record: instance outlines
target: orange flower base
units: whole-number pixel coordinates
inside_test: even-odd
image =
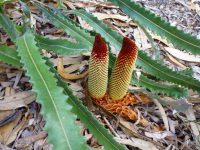
[[[152,102],[147,98],[142,98],[142,100],[140,100],[133,95],[134,94],[128,93],[121,99],[117,100],[111,100],[111,99],[107,93],[103,98],[96,99],[94,98],[92,99],[96,102],[95,103],[101,106],[105,109],[111,113],[116,114],[117,114],[122,117],[128,120],[135,121],[133,122],[138,122],[140,125],[145,126],[145,127],[150,125],[149,121],[144,118],[145,117],[140,116],[140,118],[138,118],[138,114],[133,110],[129,107],[129,105],[142,104],[148,104]],[[153,126],[153,130],[155,131],[159,131],[163,130],[161,127],[157,126]]]
[[[93,99],[96,103],[104,108],[108,111],[115,114],[119,114],[120,116],[125,118],[129,120],[136,121],[139,119],[139,123],[144,126],[146,126],[150,123],[145,119],[143,117],[139,118],[138,117],[137,113],[132,110],[128,105],[143,104],[150,103],[150,101],[142,101],[138,100],[135,96],[129,93],[127,93],[125,97],[121,99],[117,100],[111,100],[107,93],[103,98],[97,99]]]

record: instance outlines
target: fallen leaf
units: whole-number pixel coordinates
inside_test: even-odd
[[[16,136],[14,136],[12,135],[15,128],[18,124],[21,118],[21,114],[19,115],[18,115],[16,119],[13,121],[1,127],[0,128],[0,143],[4,144],[2,145],[7,145],[13,141],[15,140]],[[15,129],[15,132],[18,132],[19,130],[16,131]]]
[[[20,139],[15,143],[15,147],[18,149],[24,149],[30,145],[31,144],[39,140],[46,138],[47,134],[46,132],[40,132],[35,135],[28,136]]]
[[[149,44],[148,39],[144,32],[139,28],[137,28],[135,29],[133,34],[134,34],[136,45],[137,43],[138,48],[145,50],[151,48],[152,47],[150,43]]]
[[[3,145],[0,143],[0,150],[16,150]]]
[[[200,124],[199,126],[196,122],[195,124],[196,118],[194,112],[194,111],[191,106],[185,113],[187,117],[188,121],[190,121],[190,125],[194,135],[195,135],[195,137],[199,136],[200,134]]]
[[[167,40],[163,38],[158,35],[153,34],[152,32],[149,32],[153,39],[157,40],[168,46],[174,46],[172,44],[168,43],[168,41]]]
[[[14,141],[15,141],[16,137],[17,137],[18,133],[24,126],[26,122],[26,118],[24,117],[23,119],[19,121],[16,127],[14,128],[9,136],[9,138],[7,140],[6,145],[8,145]]]
[[[146,149],[151,150],[158,150],[158,148],[152,143],[148,141],[143,140],[138,138],[135,138],[131,137],[131,139],[123,139],[115,137],[115,140],[122,144],[133,146],[138,148],[142,150],[148,150]]]
[[[199,57],[192,55],[188,54],[190,53],[186,53],[177,49],[168,47],[164,47],[167,52],[168,52],[175,57],[182,60],[190,62],[195,62],[200,63],[200,57]]]
[[[34,92],[30,91],[25,91],[23,92],[19,92],[13,95],[5,97],[1,102],[0,100],[0,110],[11,110],[22,107],[26,107],[29,104],[35,100],[36,96]]]
[[[200,8],[199,4],[191,3],[192,4],[188,7],[192,10],[195,10],[200,17]]]
[[[129,19],[128,16],[124,16],[117,14],[113,14],[99,13],[94,13],[92,14],[100,20],[109,19],[115,19],[123,21],[127,21]]]
[[[170,60],[175,64],[180,67],[184,69],[188,68],[187,67],[181,63],[169,54],[167,53],[166,52],[168,59],[169,57],[169,61]]]
[[[154,132],[154,133],[149,132],[145,132],[145,134],[146,136],[154,139],[154,140],[158,140],[163,139],[167,137],[171,137],[175,136],[172,132],[168,131],[162,131],[158,132]]]
[[[63,65],[76,64],[80,64],[82,60],[82,57],[80,56],[76,57],[63,57]],[[54,66],[57,66],[58,62],[58,60],[61,58],[58,58],[54,59],[50,59],[50,62],[51,60],[54,64]]]
[[[83,87],[79,84],[81,83],[75,83],[71,82],[69,86],[72,90],[77,92],[78,91],[83,91]]]

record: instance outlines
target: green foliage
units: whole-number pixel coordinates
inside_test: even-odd
[[[86,45],[79,43],[81,44],[73,43],[72,42],[62,39],[54,39],[44,38],[43,36],[37,35],[36,36],[37,45],[42,49],[50,50],[55,52],[59,54],[68,55],[79,54],[84,52],[88,52],[88,50],[87,46],[84,46]]]
[[[184,31],[179,30],[175,27],[171,26],[168,22],[166,22],[158,16],[157,16],[153,13],[135,2],[130,0],[109,0],[118,6],[128,15],[135,21],[139,23],[140,25],[145,27],[157,34],[161,36],[166,38],[169,41],[178,47],[179,47],[185,50],[194,54],[200,54],[200,40],[199,40],[195,37],[189,34],[182,32]]]
[[[4,45],[0,45],[0,60],[6,63],[14,66],[19,68],[20,67],[20,63],[19,61],[20,59],[17,55],[17,53],[15,49],[13,48],[9,48],[9,47]]]
[[[137,64],[141,67],[142,67],[144,71],[149,73],[157,77],[158,78],[181,85],[185,87],[190,88],[192,89],[200,92],[200,82],[197,80],[196,80],[193,78],[183,74],[181,74],[168,68],[160,63],[154,60],[150,59],[149,58],[144,52],[140,51],[140,56],[142,56],[137,59]]]
[[[132,78],[132,79],[131,83],[136,84],[140,86],[141,86],[149,87],[147,88],[155,93],[160,94],[165,94],[169,96],[176,97],[174,98],[179,98],[188,96],[188,91],[185,89],[179,87],[175,85],[169,85],[161,84],[155,81],[150,79],[142,74],[141,75],[139,78],[139,82],[136,78]]]
[[[159,96],[151,92],[149,92],[145,90],[143,92],[153,99],[155,99],[159,101],[162,105],[166,106],[170,105],[171,108],[179,112],[184,112],[190,108],[191,108],[192,104],[190,103],[188,103],[187,99],[183,98],[175,100],[170,100],[163,98],[162,98]]]
[[[80,43],[84,43],[89,49],[89,46],[93,44],[94,38],[88,35],[90,34],[84,31],[79,27],[70,22],[69,19],[65,18],[64,17],[60,15],[56,15],[55,12],[53,12],[44,7],[40,5],[36,4],[37,6],[45,15],[56,27],[61,28],[67,33],[73,37],[76,37],[77,42],[79,42],[76,44]],[[85,40],[86,39],[88,40]]]
[[[1,7],[0,5],[0,26],[4,29],[11,39],[13,41],[15,41],[18,35],[17,31],[15,30],[15,26],[10,20],[4,13],[2,8]]]
[[[71,111],[72,107],[66,103],[70,102],[69,101],[69,97],[63,93],[63,88],[57,86],[56,80],[54,79],[53,74],[49,72],[49,68],[45,64],[45,60],[43,60],[36,45],[36,43],[34,39],[34,35],[30,32],[26,32],[23,36],[17,39],[18,52],[21,59],[21,63],[23,64],[23,68],[27,71],[26,75],[30,77],[30,81],[33,85],[33,89],[37,94],[37,99],[42,105],[42,112],[41,112],[44,116],[46,120],[45,130],[49,133],[48,139],[50,143],[54,144],[54,149],[70,149],[68,150],[77,149],[87,149],[85,141],[80,135],[80,131],[79,126],[75,125],[76,115]]]
[[[14,0],[0,0],[0,6],[6,3],[16,1]]]
[[[95,17],[91,14],[87,13],[85,10],[72,10],[67,12],[75,14],[79,16],[86,21],[89,25],[93,27],[95,31],[101,35],[109,44],[113,46],[118,50],[122,49],[121,48],[123,38],[119,33],[115,32],[105,24],[101,21],[100,21]]]
[[[55,53],[67,55],[78,54],[89,51],[93,47],[94,36],[89,32],[82,28],[69,18],[63,15],[61,11],[55,8],[46,8],[40,4],[34,2],[37,6],[44,14],[53,25],[64,30],[69,35],[75,39],[75,43],[62,39],[54,39],[46,38],[30,31],[26,32],[23,36],[19,37],[19,33],[16,29],[16,25],[5,15],[2,8],[0,6],[0,25],[10,37],[13,42],[16,42],[18,51],[5,45],[0,46],[0,60],[17,67],[22,67],[26,71],[26,75],[30,77],[30,81],[33,85],[33,89],[37,94],[37,101],[42,104],[42,113],[46,120],[46,124],[45,129],[48,133],[48,141],[54,145],[54,149],[88,149],[85,139],[81,136],[79,127],[75,124],[76,114],[84,124],[101,144],[103,144],[105,149],[110,150],[121,150],[126,148],[116,142],[113,137],[98,121],[92,114],[73,93],[65,82],[64,83],[48,60],[44,60],[40,54],[40,50],[43,49],[54,51]],[[165,94],[177,98],[185,97],[188,95],[187,91],[184,87],[199,91],[200,91],[200,82],[192,78],[192,70],[179,72],[173,71],[157,60],[154,60],[140,49],[136,65],[142,68],[142,73],[138,82],[134,76],[132,79],[132,83],[146,88],[152,92],[145,90],[143,92],[158,100],[164,105],[169,105],[178,111],[186,111],[190,106],[185,99],[181,99],[170,101],[160,97],[156,94]],[[146,28],[163,37],[174,44],[174,45],[194,54],[200,54],[200,41],[194,37],[181,31],[162,20],[162,19],[134,2],[127,0],[109,0],[117,5],[126,13],[139,24],[142,29]],[[67,12],[79,16],[92,26],[95,32],[100,34],[110,46],[113,46],[120,51],[123,37],[118,33],[114,31],[101,21],[92,15],[83,10],[67,10]],[[21,3],[24,14],[23,27],[24,31],[31,26],[30,20],[25,20],[31,17],[31,13],[27,4],[22,2]],[[171,85],[161,84],[148,78],[143,72],[147,72],[157,79],[165,80],[171,83],[176,83]],[[116,58],[111,52],[109,68],[112,69]],[[153,44],[151,37],[149,37],[149,38]],[[5,0],[0,5],[6,2]]]

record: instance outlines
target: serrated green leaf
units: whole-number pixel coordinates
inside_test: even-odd
[[[80,44],[70,42],[66,40],[62,39],[52,39],[41,37],[43,36],[36,35],[36,37],[37,45],[42,49],[50,50],[55,52],[59,54],[68,55],[79,54],[84,52],[88,52],[89,51],[88,47],[83,44],[80,43]]]
[[[103,38],[106,38],[104,39],[118,50],[122,49],[121,48],[123,37],[119,34],[116,32],[115,32],[105,24],[101,21],[100,22],[97,18],[83,10],[71,10],[67,12],[75,14],[79,16],[86,21],[89,25],[93,27],[96,32],[100,34]]]
[[[162,105],[167,106],[169,106],[167,105],[171,106],[171,108],[179,112],[184,112],[188,110],[190,107],[191,109],[192,104],[187,101],[187,99],[181,98],[183,99],[172,100],[168,100],[164,98],[162,98],[159,96],[151,92],[145,91],[143,92],[152,98],[155,99],[157,99]]]
[[[6,32],[14,43],[18,35],[17,31],[15,30],[15,26],[11,20],[5,15],[2,8],[0,6],[0,25]]]
[[[16,1],[14,0],[0,0],[0,5],[4,5],[6,3]]]
[[[146,9],[140,5],[133,1],[129,0],[109,0],[121,8],[124,12],[141,25],[147,28],[153,32],[161,36],[162,37],[166,37],[168,41],[169,41],[176,46],[194,54],[200,54],[200,40],[190,34],[184,33],[183,31],[179,30],[175,27],[171,26],[168,22],[165,21],[161,18],[150,11]]]
[[[31,16],[31,12],[29,8],[26,3],[25,3],[21,0],[19,0],[21,7],[22,10],[24,14],[27,18],[30,18]]]
[[[106,150],[122,150],[126,149],[126,148],[118,143],[114,140],[112,135],[104,128],[102,124],[99,123],[99,122],[94,116],[82,103],[77,97],[73,95],[73,93],[66,83],[62,81],[62,80],[57,73],[58,72],[54,69],[52,64],[48,61],[47,60],[47,65],[51,67],[51,71],[55,74],[57,79],[58,79],[58,85],[63,87],[66,95],[69,95],[70,99],[69,98],[69,103],[73,106],[73,110],[75,114],[79,117],[84,124],[90,131],[99,142],[103,145]]]
[[[90,36],[90,34],[86,32],[79,27],[73,24],[68,18],[61,15],[56,15],[55,13],[57,12],[49,10],[44,7],[40,5],[36,4],[36,5],[44,14],[51,22],[54,25],[59,28],[61,28],[67,33],[73,37],[75,37],[77,41],[78,42],[83,44],[87,46],[88,46],[88,50],[90,47],[92,43],[93,45],[94,37]]]
[[[156,60],[151,59],[151,57],[147,56],[143,51],[139,50],[136,65],[137,65],[141,66],[144,71],[156,76],[157,77],[164,80],[178,84],[179,84],[185,87],[190,88],[197,91],[200,91],[200,82],[196,80],[191,77],[186,76],[177,72],[173,71],[165,66],[159,63],[158,64]],[[109,43],[114,46],[119,50],[121,47],[122,40],[122,36],[120,35],[116,32],[112,30],[106,25],[102,22],[97,19],[97,18],[83,10],[72,10],[74,11],[69,11],[79,16],[83,19],[89,24],[93,27],[96,32],[101,34],[102,37]],[[110,63],[112,63],[111,61],[115,61],[115,59],[111,58],[114,55],[110,55],[110,59]],[[145,86],[145,85],[146,84],[142,85]]]
[[[0,60],[6,63],[14,66],[19,68],[20,66],[20,59],[17,55],[17,53],[16,49],[12,48],[9,47],[4,45],[0,45]]]
[[[169,85],[161,84],[155,81],[148,78],[142,74],[141,75],[139,79],[139,82],[136,78],[132,78],[131,83],[134,84],[138,84],[139,86],[143,86],[148,88],[150,90],[157,94],[165,94],[169,96],[176,97],[174,98],[179,98],[188,96],[188,91],[185,89],[179,87],[175,85]]]
[[[140,56],[142,56],[137,59],[137,65],[138,65],[143,68],[144,71],[149,73],[157,77],[158,78],[166,80],[170,82],[172,82],[183,86],[200,92],[200,82],[197,80],[188,76],[181,74],[168,68],[160,63],[156,62],[156,60],[151,60],[144,52],[140,51]]]
[[[46,120],[45,130],[49,133],[48,138],[49,142],[53,144],[55,149],[62,150],[87,149],[86,147],[85,140],[81,136],[79,127],[75,124],[76,116],[72,112],[71,107],[68,103],[69,101],[69,97],[63,93],[63,89],[60,87],[58,87],[55,79],[52,73],[50,73],[49,69],[45,64],[45,60],[43,60],[36,45],[36,43],[34,39],[34,35],[30,32],[26,32],[23,36],[17,39],[18,52],[21,59],[21,63],[23,64],[23,68],[27,71],[26,75],[30,77],[30,80],[33,85],[33,89],[37,94],[37,99],[42,105],[42,113]]]

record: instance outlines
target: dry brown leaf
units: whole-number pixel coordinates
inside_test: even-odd
[[[123,21],[125,21],[125,22],[129,19],[128,16],[124,16],[117,14],[112,14],[100,13],[96,12],[98,13],[94,13],[92,14],[100,20],[109,19],[115,19]]]
[[[115,136],[115,140],[122,144],[133,146],[138,148],[142,150],[148,150],[146,149],[151,150],[158,150],[158,148],[152,143],[148,141],[143,140],[138,138],[135,138],[131,137],[131,139],[123,139],[116,137]]]
[[[64,68],[64,72],[67,73],[71,73],[75,71],[79,70],[84,67],[84,66],[88,64],[88,62],[86,61],[82,61],[81,64],[72,64],[71,66]]]
[[[81,26],[82,27],[86,29],[91,29],[92,31],[92,29],[89,25],[85,20],[82,20],[82,18],[78,16],[77,17],[79,22]],[[76,9],[74,5],[74,3],[67,1],[65,1],[65,4],[71,9]]]
[[[149,132],[145,132],[145,134],[146,136],[154,139],[154,140],[158,140],[163,139],[167,137],[171,137],[175,136],[172,132],[168,131],[162,131],[158,132],[154,132],[154,133]]]
[[[1,82],[1,86],[3,87],[7,87],[12,86],[13,82]]]
[[[5,73],[6,71],[6,67],[1,65],[0,68],[0,73]]]
[[[157,40],[163,43],[168,46],[174,46],[172,44],[168,43],[168,41],[167,40],[163,38],[158,35],[152,34],[154,33],[149,32],[153,39]]]
[[[3,146],[0,142],[0,150],[16,150],[11,148],[10,148],[4,145]]]
[[[192,62],[200,63],[200,57],[199,57],[192,55],[189,54],[174,48],[166,47],[164,47],[166,51],[170,53],[172,55],[177,58],[185,61]]]
[[[194,135],[196,136],[194,137],[198,137],[200,134],[200,127],[196,122],[195,124],[196,118],[194,112],[194,111],[191,106],[185,113],[187,117],[188,121],[190,121],[190,125]]]
[[[24,71],[19,71],[16,76],[15,81],[13,87],[15,89],[16,89],[19,82],[22,76],[23,72]]]
[[[13,142],[16,138],[18,134],[18,133],[24,126],[26,122],[26,120],[24,117],[23,119],[19,121],[17,125],[12,131],[6,143],[6,145],[8,145]]]
[[[168,118],[170,129],[171,132],[175,134],[176,132],[175,128],[178,126],[178,121],[175,121],[170,118]]]
[[[46,132],[41,132],[35,135],[33,135],[19,139],[15,144],[15,147],[18,149],[24,149],[30,145],[31,144],[39,140],[46,138],[47,134]]]
[[[14,136],[12,136],[13,132],[15,128],[19,122],[21,118],[21,113],[15,120],[1,127],[0,128],[0,143],[3,143],[1,144],[6,145],[10,143],[14,140],[15,140]]]
[[[82,57],[80,56],[76,56],[78,57],[63,57],[63,65],[76,64],[80,64],[82,60]],[[54,59],[50,59],[50,62],[51,60],[54,64],[54,66],[57,66],[58,62],[58,60],[61,58],[58,58]]]
[[[67,73],[64,71],[63,60],[64,59],[60,58],[58,60],[57,70],[59,75],[65,79],[74,80],[78,79],[83,78],[88,74],[88,70],[84,71],[83,73],[77,74],[73,74]]]
[[[165,128],[168,132],[169,130],[169,124],[167,116],[164,109],[160,103],[157,101],[159,100],[153,99],[152,100],[157,106],[159,110],[165,126]]]
[[[190,6],[188,7],[192,10],[195,10],[200,17],[200,6],[197,4],[191,2]]]
[[[177,60],[169,54],[167,53],[166,53],[168,58],[175,64],[180,67],[184,69],[188,68],[186,66],[182,64]]]
[[[34,92],[30,91],[23,91],[25,92],[20,92],[10,96],[5,97],[4,100],[0,101],[0,110],[11,110],[22,107],[26,107],[29,104],[35,100],[36,96]]]
[[[78,83],[71,82],[69,86],[73,91],[83,91],[83,87]]]
[[[148,39],[144,32],[139,28],[137,28],[134,30],[134,34],[136,45],[137,43],[138,48],[145,50],[151,48],[152,47],[150,43],[149,44]]]
[[[80,8],[91,7],[97,7],[112,8],[118,8],[118,7],[112,4],[102,3],[95,1],[92,2],[92,1],[87,2],[89,1],[85,2],[77,2],[73,3],[73,5]],[[66,2],[67,1],[63,2],[66,3]]]

